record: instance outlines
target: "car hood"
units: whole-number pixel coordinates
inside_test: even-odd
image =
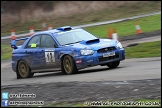
[[[86,49],[98,50],[99,49],[112,46],[116,46],[117,42],[117,41],[110,39],[94,39],[96,40],[83,41],[79,43],[68,45],[65,46],[70,46],[75,48]]]

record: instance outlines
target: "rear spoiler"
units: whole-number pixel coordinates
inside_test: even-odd
[[[18,48],[16,44],[16,41],[25,40],[26,40],[30,37],[25,38],[21,38],[17,39],[15,38],[17,37],[13,36],[10,38],[12,39],[11,42],[11,48],[16,49]]]

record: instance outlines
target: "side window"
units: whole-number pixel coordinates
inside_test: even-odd
[[[40,47],[40,35],[39,35],[32,37],[28,43],[26,47],[26,48],[35,48]],[[32,47],[32,44],[36,44],[35,45]]]
[[[54,44],[55,42],[53,38],[49,35],[43,34],[41,37],[41,47],[46,48],[54,48]]]

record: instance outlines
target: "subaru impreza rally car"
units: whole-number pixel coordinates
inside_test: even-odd
[[[110,68],[114,68],[118,66],[120,62],[121,61],[125,59],[125,51],[120,42],[116,40],[110,39],[100,39],[97,37],[88,32],[81,28],[76,28],[68,26],[64,26],[56,29],[45,31],[38,32],[31,36],[27,38],[12,39],[11,42],[11,47],[13,48],[12,57],[12,68],[15,73],[16,71],[17,79],[22,78],[27,78],[31,77],[37,72],[48,72],[61,70],[63,74],[70,74],[77,73],[79,69],[83,69],[88,67],[100,65],[103,66],[107,65]],[[24,44],[20,46],[16,46],[16,41],[20,41],[18,40],[25,40]]]

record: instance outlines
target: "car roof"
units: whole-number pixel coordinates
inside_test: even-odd
[[[56,33],[65,31],[77,29],[82,29],[80,27],[76,27],[66,26],[62,26],[64,27],[60,27],[55,29],[43,31],[38,32],[33,35],[44,34],[44,33],[47,34],[52,33]]]

